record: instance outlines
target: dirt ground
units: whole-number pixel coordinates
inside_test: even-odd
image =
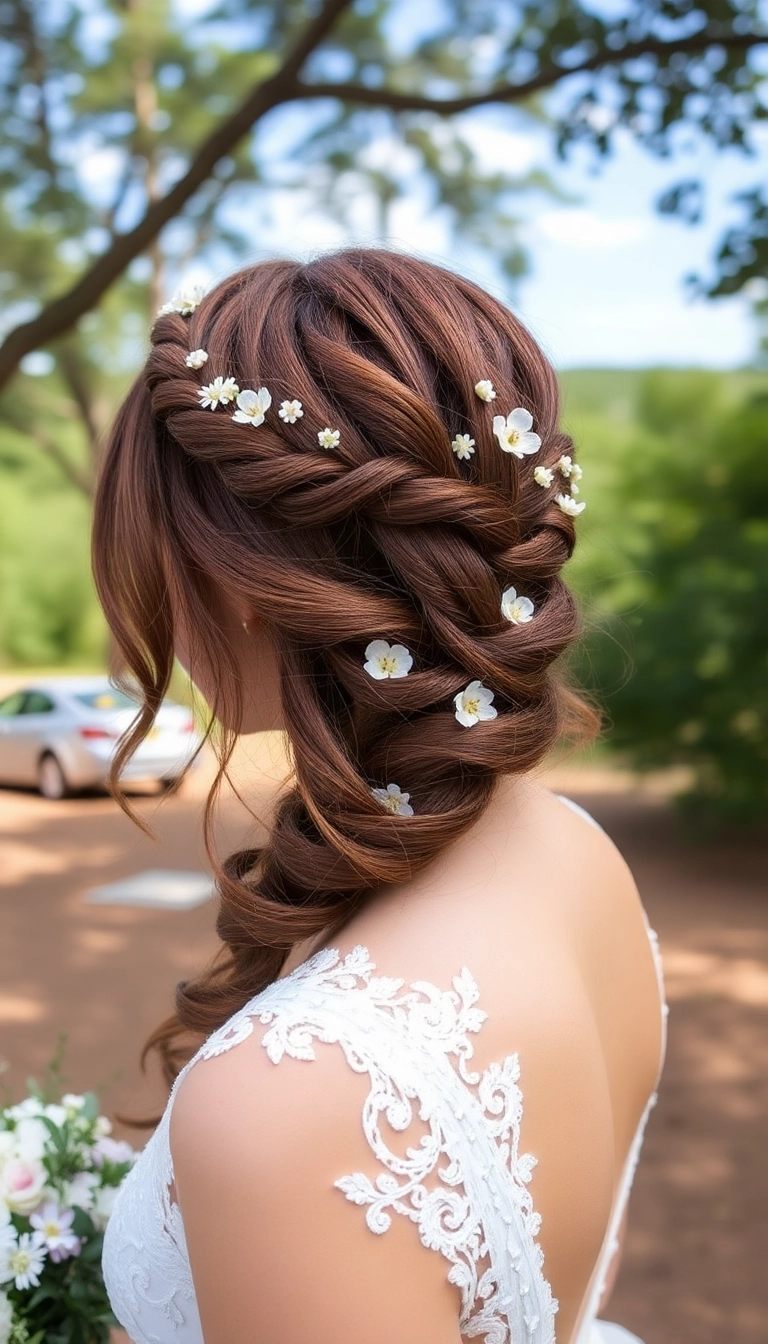
[[[652,1114],[632,1197],[629,1235],[620,1279],[606,1315],[634,1330],[649,1344],[764,1344],[768,1338],[768,879],[768,841],[691,848],[677,833],[665,792],[618,773],[560,771],[546,777],[550,786],[582,802],[613,837],[632,867],[662,950],[670,1006],[668,1058],[659,1103]],[[54,804],[20,791],[0,790],[0,1055],[9,1063],[4,1080],[17,1100],[28,1075],[40,1076],[61,1028],[69,1032],[65,1069],[70,1089],[103,1088],[103,1110],[150,1114],[166,1100],[157,1076],[140,1077],[137,1052],[150,1029],[169,1009],[173,984],[194,972],[213,949],[214,902],[185,911],[87,904],[85,890],[147,868],[200,869],[207,867],[199,835],[204,770],[176,798],[142,797],[138,809],[157,829],[158,843],[141,835],[107,798],[91,797]],[[251,750],[262,776],[264,808],[282,764],[261,745]],[[231,797],[225,805],[221,840],[234,843],[243,830],[243,811]],[[145,1137],[117,1126],[116,1133],[140,1145]]]

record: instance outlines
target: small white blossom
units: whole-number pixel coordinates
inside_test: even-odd
[[[509,587],[503,592],[501,602],[501,611],[503,616],[513,624],[519,624],[528,623],[532,618],[534,610],[534,604],[528,597],[518,596],[514,587]]]
[[[573,482],[580,482],[583,476],[583,471],[580,465],[572,462],[570,475],[571,489],[573,488]]]
[[[68,1117],[66,1108],[59,1103],[48,1103],[45,1107],[44,1114],[58,1126],[61,1127],[66,1121]]]
[[[4,1292],[0,1289],[0,1344],[9,1344],[10,1339],[13,1326],[13,1309],[10,1300]]]
[[[157,316],[161,316],[176,312],[186,316],[192,313],[204,297],[205,291],[201,285],[183,286],[173,295],[171,299],[158,310]]]
[[[0,1201],[0,1261],[16,1247],[17,1243],[17,1234],[14,1226],[11,1220],[10,1211],[4,1203]]]
[[[554,474],[553,470],[545,466],[537,466],[534,470],[533,475],[533,479],[539,486],[546,487],[550,486],[554,478]]]
[[[90,1209],[94,1201],[96,1188],[100,1185],[100,1177],[94,1172],[82,1171],[77,1173],[64,1185],[63,1196],[64,1202],[70,1207],[80,1207],[86,1210]]]
[[[209,357],[207,352],[203,349],[198,349],[189,352],[185,359],[185,363],[189,368],[197,370],[201,368],[207,361]]]
[[[580,486],[571,479],[569,486],[571,494],[575,496],[580,493]]]
[[[409,651],[405,646],[398,644],[390,645],[386,640],[374,640],[366,647],[364,669],[373,678],[377,680],[389,678],[401,678],[407,675],[413,664],[413,659]]]
[[[21,1102],[5,1108],[5,1114],[16,1121],[26,1116],[39,1116],[45,1114],[46,1106],[33,1096],[28,1096]]]
[[[326,427],[317,433],[318,441],[322,448],[330,449],[338,447],[340,440],[340,431]]]
[[[52,1261],[57,1262],[79,1253],[81,1246],[80,1238],[72,1231],[74,1211],[58,1205],[55,1199],[44,1203],[41,1208],[31,1214],[29,1220],[32,1227],[40,1233]]]
[[[453,451],[460,460],[467,460],[474,454],[475,448],[475,440],[468,434],[464,433],[456,435],[451,444]]]
[[[82,1094],[65,1093],[61,1099],[61,1104],[67,1108],[78,1111],[82,1109],[85,1104],[85,1098]]]
[[[95,1125],[95,1134],[98,1136],[109,1135],[112,1131],[112,1122],[105,1116],[101,1115],[96,1118]]]
[[[396,784],[391,783],[385,788],[373,788],[371,791],[374,798],[381,803],[386,810],[393,814],[403,816],[414,816],[414,810],[409,804],[410,794],[402,792]]]
[[[562,511],[567,515],[572,517],[576,516],[582,512],[586,506],[585,502],[578,502],[569,494],[558,494],[556,498],[556,502]]]
[[[201,387],[198,392],[202,407],[214,410],[220,404],[225,405],[237,398],[239,391],[239,386],[232,377],[225,378],[218,376],[210,383]]]
[[[281,419],[287,423],[293,424],[304,415],[302,404],[299,400],[286,400],[281,403],[278,414]]]
[[[474,387],[474,391],[478,398],[484,401],[489,402],[496,398],[496,392],[490,380],[482,379],[477,382]]]
[[[497,717],[497,711],[492,704],[494,693],[484,687],[480,680],[474,680],[461,692],[454,697],[456,719],[464,726],[471,726],[482,720],[490,720]]]
[[[561,455],[556,465],[557,470],[565,477],[568,478],[571,474],[573,466],[571,455]]]
[[[495,416],[493,422],[493,431],[503,451],[512,453],[521,460],[524,455],[537,452],[541,445],[541,440],[538,434],[530,431],[533,421],[531,414],[525,408],[517,407],[506,416]]]
[[[39,1231],[31,1233],[25,1232],[20,1234],[17,1244],[4,1252],[0,1259],[0,1283],[14,1282],[16,1289],[20,1291],[39,1286],[39,1278],[47,1253],[43,1237]]]
[[[14,1151],[13,1156],[25,1159],[41,1160],[50,1142],[50,1132],[41,1117],[27,1116],[17,1122],[13,1135]]]
[[[112,1163],[120,1163],[131,1162],[134,1157],[134,1149],[127,1142],[104,1136],[97,1139],[92,1149],[92,1159],[95,1167],[101,1167],[105,1160]]]
[[[245,389],[237,395],[237,409],[232,416],[233,421],[257,427],[264,422],[266,412],[271,405],[272,401],[271,395],[266,387],[260,387],[257,392],[252,389]]]

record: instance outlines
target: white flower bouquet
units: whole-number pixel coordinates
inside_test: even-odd
[[[117,1324],[110,1308],[101,1273],[102,1241],[116,1192],[138,1155],[129,1144],[110,1138],[111,1122],[99,1112],[97,1095],[65,1093],[58,1102],[48,1100],[42,1089],[30,1078],[28,1095],[21,1103],[0,1107],[0,1344],[107,1344],[112,1326]]]

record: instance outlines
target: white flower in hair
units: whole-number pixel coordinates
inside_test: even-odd
[[[573,491],[573,483],[581,481],[583,475],[583,471],[580,465],[572,462],[570,477],[571,488]]]
[[[186,366],[193,369],[200,369],[207,361],[209,357],[208,353],[203,349],[197,349],[188,353],[185,359]]]
[[[490,380],[482,379],[475,384],[474,391],[478,398],[484,401],[489,402],[496,398],[496,392]]]
[[[176,312],[186,316],[192,313],[204,297],[205,291],[204,287],[200,285],[190,285],[180,287],[168,302],[158,310],[157,317]]]
[[[340,431],[326,427],[317,433],[318,441],[321,447],[329,449],[338,447],[340,440]]]
[[[364,669],[374,679],[397,678],[406,677],[413,664],[413,659],[408,649],[400,644],[390,645],[386,640],[374,640],[366,647]]]
[[[386,810],[393,814],[408,817],[414,815],[414,810],[409,804],[410,794],[402,792],[396,784],[391,783],[385,788],[372,788],[371,792],[374,798],[383,805]]]
[[[554,474],[553,470],[545,466],[538,466],[534,469],[533,476],[534,480],[539,486],[546,487],[550,486],[554,478]]]
[[[517,407],[506,416],[495,416],[493,420],[493,431],[503,451],[512,453],[520,459],[525,455],[537,452],[541,445],[541,438],[535,432],[531,432],[533,417],[525,408]]]
[[[467,460],[474,454],[475,448],[475,440],[468,434],[457,434],[453,440],[451,446],[457,457],[461,460]]]
[[[220,404],[225,405],[237,398],[239,391],[239,387],[234,378],[230,377],[225,378],[218,376],[210,383],[197,390],[203,408],[209,408],[213,410]]]
[[[509,587],[502,593],[501,604],[501,611],[503,616],[512,623],[517,624],[527,623],[531,620],[534,610],[534,604],[529,598],[518,595],[514,587]]]
[[[561,455],[556,465],[557,470],[566,478],[570,477],[573,467],[572,459],[570,455]]]
[[[302,403],[298,400],[285,400],[281,404],[278,412],[279,416],[284,422],[293,424],[303,416],[303,412]]]
[[[472,726],[482,720],[491,720],[497,718],[497,710],[491,705],[495,695],[484,686],[480,680],[473,680],[464,691],[458,693],[453,699],[456,707],[455,717],[462,726]]]
[[[556,498],[556,502],[562,511],[567,515],[572,517],[576,516],[582,512],[586,506],[584,501],[578,502],[569,494],[558,494]]]
[[[258,426],[264,422],[266,412],[271,405],[272,400],[271,395],[266,387],[262,387],[255,391],[247,388],[237,395],[237,410],[232,417],[234,422],[248,424],[254,427]]]

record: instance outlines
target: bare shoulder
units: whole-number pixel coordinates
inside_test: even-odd
[[[231,1339],[269,1339],[271,1344],[295,1344],[296,1339],[312,1339],[315,1344],[350,1344],[363,1338],[370,1344],[415,1344],[427,1337],[436,1344],[459,1344],[457,1290],[447,1282],[445,1262],[421,1244],[407,1219],[396,1219],[384,1238],[371,1235],[363,1212],[333,1182],[359,1171],[374,1179],[378,1171],[361,1126],[361,1112],[371,1082],[351,1067],[337,1044],[313,1042],[313,1057],[297,1058],[286,1054],[275,1064],[261,1042],[265,1028],[256,1021],[252,1035],[222,1055],[199,1060],[180,1083],[171,1113],[170,1134],[174,1179],[206,1344],[230,1344]]]
[[[563,886],[563,909],[606,1054],[609,1073],[616,1083],[626,1083],[627,1061],[632,1060],[634,1087],[622,1088],[629,1104],[629,1120],[653,1087],[660,1063],[662,1010],[656,965],[648,931],[648,921],[637,882],[626,858],[612,839],[581,806],[540,786],[530,797],[529,805],[539,825],[551,831],[561,852],[567,855],[568,877]]]

